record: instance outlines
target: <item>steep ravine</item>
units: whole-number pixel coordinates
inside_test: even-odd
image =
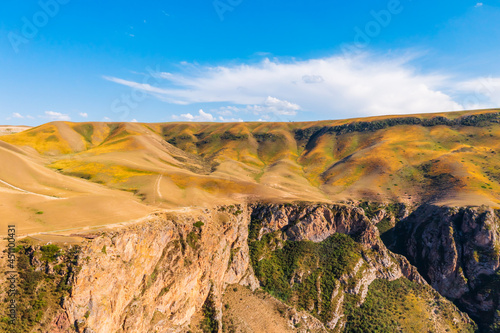
[[[81,256],[82,268],[75,278],[71,296],[66,299],[63,306],[69,323],[75,323],[79,332],[185,332],[193,328],[189,326],[192,316],[201,310],[208,298],[215,308],[213,332],[221,330],[222,303],[221,296],[227,284],[241,283],[255,288],[260,285],[254,275],[251,263],[254,252],[249,253],[248,234],[257,232],[260,239],[267,234],[283,242],[311,241],[321,244],[334,235],[344,234],[356,249],[351,262],[343,257],[336,258],[342,266],[338,276],[324,274],[332,280],[318,288],[322,305],[318,306],[318,300],[310,300],[308,307],[287,302],[307,311],[323,321],[323,330],[342,331],[346,324],[348,307],[359,307],[368,295],[371,283],[378,280],[394,281],[400,278],[406,278],[417,283],[426,283],[416,270],[403,256],[392,254],[380,240],[377,229],[360,208],[346,205],[286,205],[257,204],[249,206],[232,206],[181,215],[156,214],[147,222],[121,230],[102,234],[83,247]],[[469,319],[453,309],[450,314],[458,324],[449,328],[467,327]],[[307,279],[308,273],[297,270],[293,279],[296,286]],[[442,331],[433,325],[434,331]]]
[[[384,230],[401,218],[395,229],[403,235],[402,226],[413,218],[405,208],[319,204],[271,204],[264,203],[194,210],[184,213],[155,213],[140,223],[116,229],[83,235],[88,240],[74,249],[54,249],[49,261],[43,249],[30,245],[21,250],[30,261],[26,271],[38,272],[42,280],[53,281],[53,288],[62,289],[60,299],[48,305],[52,314],[43,317],[31,331],[62,333],[67,332],[99,333],[116,332],[200,332],[197,316],[209,316],[205,331],[222,332],[224,310],[223,295],[228,285],[241,284],[253,290],[260,287],[289,309],[284,312],[292,332],[358,332],[360,327],[390,331],[472,332],[476,326],[468,317],[430,287],[414,266],[403,256],[389,251],[380,238],[377,226],[384,225]],[[495,272],[486,261],[484,267],[469,265],[463,270],[478,272]],[[492,225],[488,232],[478,233],[477,242],[484,241],[484,246],[496,231]],[[469,311],[466,304],[475,302],[465,290],[462,309]],[[441,287],[428,278],[428,271],[417,265],[426,279],[437,288]],[[473,213],[467,221],[474,230],[476,217]],[[34,294],[40,294],[40,288],[35,285]],[[234,333],[248,331],[235,329]],[[234,332],[224,327],[224,332]],[[463,232],[467,229],[461,224]]]
[[[252,206],[249,240],[252,261],[255,273],[264,289],[290,304],[307,310],[325,323],[326,328],[334,332],[395,331],[416,332],[426,331],[439,332],[464,332],[474,330],[474,325],[470,319],[432,289],[405,257],[395,254],[388,250],[380,238],[376,224],[387,223],[407,214],[404,206],[395,211],[394,206],[376,209],[368,205],[364,209],[352,205],[302,204],[260,204]],[[371,219],[365,214],[365,210],[370,213]]]
[[[452,300],[464,311],[470,315],[484,332],[500,332],[500,274],[498,270],[500,266],[500,219],[499,212],[487,207],[471,208],[454,208],[425,205],[420,207],[409,216],[398,223],[393,231],[392,250],[405,256],[416,266],[424,278],[442,295]]]

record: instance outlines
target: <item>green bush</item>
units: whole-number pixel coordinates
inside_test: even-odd
[[[194,249],[198,249],[200,245],[198,243],[199,239],[199,235],[196,232],[192,231],[187,236],[187,242],[190,247]]]
[[[200,325],[201,330],[205,333],[217,333],[219,330],[219,323],[216,318],[217,314],[216,306],[213,298],[212,289],[210,292],[202,308],[203,318]]]
[[[42,253],[42,257],[41,259],[45,261],[52,262],[56,259],[59,253],[60,249],[57,245],[51,244],[43,246],[40,249]]]

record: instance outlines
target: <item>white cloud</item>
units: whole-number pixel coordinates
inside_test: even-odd
[[[492,108],[496,108],[500,107],[500,77],[484,77],[461,82],[456,85],[456,90],[464,92],[461,103],[468,109]]]
[[[289,102],[285,100],[281,100],[274,97],[268,96],[264,102],[262,106],[258,107],[258,112],[269,112],[280,115],[295,115],[300,108],[300,106],[296,104]]]
[[[222,122],[243,122],[243,119],[239,118],[225,118],[221,116],[219,116],[218,119]]]
[[[139,122],[135,119],[133,119],[129,122]]]
[[[218,109],[212,111],[218,112],[216,113],[222,116],[232,116],[233,114],[233,112],[238,112],[239,110],[238,108],[230,106],[225,106],[227,107],[222,107]]]
[[[304,75],[302,78],[302,80],[306,83],[320,83],[324,82],[324,78],[320,75]]]
[[[225,106],[210,111],[225,117],[233,117],[238,113],[247,113],[257,115],[261,120],[266,120],[263,115],[271,115],[270,119],[295,116],[299,112],[313,112],[317,118],[343,118],[372,115],[417,113],[462,110],[471,103],[461,102],[455,94],[471,94],[463,87],[457,90],[457,77],[435,73],[421,73],[411,65],[412,57],[391,57],[381,58],[365,54],[360,56],[334,56],[325,58],[284,62],[266,59],[256,64],[243,64],[212,67],[189,64],[176,73],[163,73],[157,78],[163,85],[159,87],[112,77],[103,77],[107,80],[144,91],[166,102],[185,105],[200,103],[221,103]],[[172,118],[190,121],[214,121],[212,114],[194,115],[188,113]],[[489,103],[496,97],[491,94]]]
[[[44,117],[54,121],[68,121],[72,119],[67,114],[63,114],[58,112],[50,111],[45,111],[45,115]]]
[[[84,118],[87,118],[88,116],[88,114],[83,112],[80,112],[79,115]]]
[[[482,4],[484,3],[480,2],[476,4],[475,7],[476,8],[481,7],[484,5]]]
[[[300,106],[296,104],[292,103],[269,96],[262,102],[258,104],[252,105],[248,105],[240,107],[238,106],[228,106],[222,107],[214,111],[223,116],[229,116],[235,113],[242,113],[240,112],[250,113],[254,115],[265,114],[272,114],[276,116],[292,116],[296,115],[298,110],[300,110]]]
[[[16,112],[17,113],[13,113],[12,115],[12,118],[16,118],[23,119],[26,117],[22,115],[21,114]]]
[[[103,76],[104,79],[115,83],[127,86],[131,88],[144,91],[156,96],[160,96],[168,94],[168,90],[152,86],[149,84],[143,83],[139,83],[132,81],[122,79],[113,77],[105,76]],[[180,104],[182,103],[177,103]]]
[[[201,108],[198,113],[198,115],[193,116],[193,115],[189,113],[186,114],[182,114],[178,116],[174,115],[171,117],[175,120],[185,121],[206,122],[211,122],[215,121],[215,119],[212,114],[204,112]]]

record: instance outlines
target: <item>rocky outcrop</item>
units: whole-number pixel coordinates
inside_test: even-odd
[[[283,230],[287,240],[295,241],[308,240],[319,242],[324,240],[335,233],[340,233],[352,235],[358,235],[373,232],[370,227],[372,225],[367,219],[362,209],[357,207],[351,206],[330,205],[324,204],[320,205],[302,204],[257,204],[252,206],[252,218],[263,221],[263,227],[261,230],[261,235],[268,232],[273,232],[277,230]],[[369,237],[372,241],[377,242],[377,239]]]
[[[500,242],[499,215],[493,209],[484,207],[478,208],[455,208],[424,205],[411,214],[408,218],[401,220],[397,225],[394,231],[394,251],[406,256],[412,264],[416,266],[425,279],[442,295],[454,301],[482,326],[483,330],[490,330],[488,326],[495,322],[494,316],[499,308],[500,285],[497,273],[500,265]]]
[[[246,209],[235,208],[229,211],[208,210],[176,215],[161,213],[154,214],[145,222],[116,231],[107,232],[90,241],[83,247],[79,260],[82,268],[74,279],[72,293],[64,302],[64,308],[71,322],[75,323],[79,332],[178,332],[185,331],[194,313],[202,307],[210,291],[216,305],[218,321],[221,316],[221,296],[226,284],[240,283],[257,287],[249,263],[247,239],[248,226]]]
[[[390,252],[382,242],[375,222],[367,218],[363,209],[352,205],[306,204],[257,204],[251,206],[252,214],[252,219],[261,221],[258,238],[267,233],[281,230],[283,239],[293,241],[309,240],[315,242],[321,242],[336,233],[340,233],[350,235],[364,245],[366,249],[376,250],[379,254],[373,266],[387,267],[395,267],[398,277],[404,276],[413,281],[425,284],[425,281],[405,257]],[[385,214],[379,219],[383,219]]]
[[[393,281],[403,277],[420,284],[428,284],[411,263],[416,264],[429,282],[445,296],[459,300],[464,309],[475,309],[477,316],[491,313],[498,304],[497,298],[490,298],[483,277],[492,275],[498,267],[498,257],[489,257],[498,239],[495,212],[472,210],[438,210],[434,207],[424,207],[401,222],[396,229],[401,238],[395,243],[411,261],[388,250],[380,238],[376,224],[394,217],[387,209],[368,215],[363,208],[350,205],[304,204],[255,204],[247,206],[240,205],[180,212],[157,212],[137,224],[83,236],[85,240],[69,262],[61,251],[47,259],[50,252],[35,255],[34,248],[27,247],[25,253],[35,271],[47,275],[64,277],[64,289],[69,291],[58,303],[62,306],[46,324],[50,332],[182,332],[193,331],[193,318],[203,313],[209,299],[212,319],[218,323],[216,331],[221,332],[222,314],[222,296],[228,284],[248,285],[253,291],[261,285],[254,275],[255,261],[260,261],[249,250],[249,241],[272,239],[263,253],[271,253],[290,243],[331,244],[320,250],[310,262],[294,269],[293,274],[285,279],[285,284],[307,287],[315,298],[301,303],[300,311],[289,317],[294,328],[303,325],[302,329],[339,332],[346,328],[348,316],[347,308],[358,308],[364,303],[373,281]],[[326,265],[337,265],[339,274],[327,272],[322,249],[330,251],[337,241],[344,244],[338,249],[351,251],[347,261],[330,253],[337,262],[326,260]],[[454,309],[458,322],[469,324],[469,318]],[[305,311],[318,320],[299,321]],[[62,262],[67,262],[65,271],[58,270]]]
[[[377,279],[383,279],[391,281],[404,277],[419,283],[426,284],[415,267],[411,265],[405,257],[390,252],[382,242],[374,222],[367,218],[363,209],[351,205],[303,204],[257,204],[252,206],[252,222],[250,228],[252,236],[259,240],[267,234],[273,233],[280,241],[301,241],[306,240],[318,243],[337,233],[349,235],[362,245],[361,250],[361,257],[351,270],[343,275],[335,282],[335,287],[332,293],[323,295],[318,283],[318,297],[311,305],[310,312],[333,311],[324,318],[329,318],[325,324],[331,330],[341,330],[345,324],[345,305],[346,295],[353,295],[357,300],[355,306],[362,305],[368,292],[370,284]],[[309,268],[304,271],[298,270],[290,282],[291,286],[296,282],[300,283],[315,275]],[[324,297],[329,298],[332,305],[329,310],[320,308],[321,301]],[[314,304],[318,304],[316,309]]]

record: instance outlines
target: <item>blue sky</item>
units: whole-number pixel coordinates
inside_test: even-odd
[[[498,58],[500,51],[500,1],[434,1],[420,0],[358,1],[354,2],[290,0],[286,1],[240,0],[131,1],[63,0],[19,1],[5,0],[0,15],[0,123],[36,125],[55,120],[88,121],[129,121],[152,122],[181,121],[290,121],[347,118],[374,115],[445,111],[481,108],[500,107],[500,69]]]

